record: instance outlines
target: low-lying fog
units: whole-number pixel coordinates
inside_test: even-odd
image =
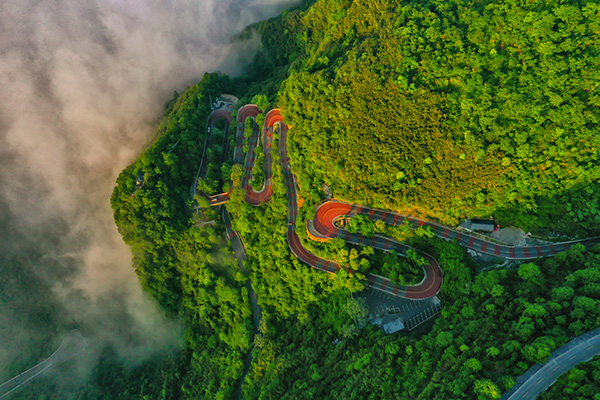
[[[55,1],[11,0],[0,2],[0,198],[0,383],[30,366],[32,360],[46,358],[58,344],[66,328],[76,328],[84,331],[92,351],[110,343],[128,362],[137,362],[153,352],[178,345],[180,328],[176,322],[165,319],[152,300],[143,295],[131,265],[131,255],[115,229],[109,199],[117,174],[134,159],[153,132],[165,103],[175,91],[199,80],[204,72],[218,70],[231,74],[238,73],[259,41],[255,39],[243,45],[230,43],[229,38],[250,23],[279,14],[295,0],[59,0]],[[91,351],[89,365],[93,365],[95,353]]]

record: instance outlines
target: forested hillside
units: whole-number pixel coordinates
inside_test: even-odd
[[[319,244],[306,238],[305,221],[315,215],[313,206],[325,198],[324,183],[337,198],[363,205],[412,212],[450,224],[465,216],[493,216],[501,222],[549,236],[582,237],[600,234],[599,166],[600,130],[600,6],[593,2],[319,0],[304,2],[301,8],[250,28],[240,38],[260,32],[263,45],[244,78],[233,79],[211,73],[170,102],[156,136],[136,162],[121,173],[111,200],[119,230],[132,249],[134,266],[143,286],[171,314],[186,324],[185,351],[132,369],[122,368],[109,353],[95,375],[98,389],[78,398],[232,399],[248,350],[255,356],[243,386],[243,399],[498,399],[524,371],[573,337],[600,325],[600,249],[575,248],[555,257],[495,269],[483,268],[462,247],[419,233],[377,227],[377,232],[404,239],[435,256],[444,271],[445,282],[440,295],[445,308],[435,321],[413,332],[387,335],[372,325],[363,326],[361,304],[351,295],[364,287],[356,275],[322,273],[300,262],[290,251],[286,241],[286,190],[277,152],[273,154],[273,196],[268,204],[252,208],[240,190],[233,190],[227,207],[245,244],[248,258],[245,265],[263,311],[260,331],[253,339],[245,275],[240,272],[226,239],[221,216],[189,192],[202,156],[210,96],[231,92],[241,98],[238,107],[254,101],[265,111],[279,104],[291,129],[288,135],[291,164],[299,186],[298,236],[311,251],[361,271],[376,271],[404,284],[420,281],[420,268],[368,247],[352,247],[339,240]],[[600,390],[600,380],[584,367],[547,393],[545,399],[591,398]],[[239,178],[241,168],[219,163],[224,150],[213,142],[207,150],[211,168],[199,186],[210,195]],[[253,186],[260,188],[262,153],[259,149]],[[348,229],[374,229],[356,219]],[[586,388],[576,390],[573,382],[583,382]]]
[[[177,362],[168,362],[160,379],[168,380],[177,378],[176,395],[188,398],[226,398],[233,393],[233,386],[243,367],[242,357],[250,346],[251,314],[243,282],[239,275],[236,260],[226,242],[223,225],[197,224],[190,191],[203,150],[206,120],[210,111],[209,96],[230,88],[231,82],[227,77],[215,74],[206,74],[200,83],[189,88],[170,103],[154,141],[135,163],[121,173],[111,200],[115,213],[115,220],[125,241],[132,249],[134,266],[144,288],[157,299],[169,314],[182,320],[186,326],[186,350]],[[214,212],[207,211],[203,217],[209,219],[218,218]],[[115,387],[110,386],[104,395],[110,398]],[[135,398],[141,389],[127,389]],[[114,384],[118,393],[122,389],[118,379]],[[145,390],[156,390],[154,386]]]
[[[281,104],[295,130],[292,145],[295,168],[304,184],[330,182],[337,196],[350,200],[394,208],[413,208],[451,222],[462,215],[487,214],[500,210],[507,218],[516,216],[529,227],[550,226],[572,210],[571,220],[591,230],[599,222],[597,187],[587,187],[600,176],[598,167],[600,86],[600,57],[597,44],[600,36],[599,5],[594,2],[575,3],[541,2],[439,2],[361,1],[318,1],[302,18],[302,31],[295,37],[304,54],[296,62],[281,92]]]
[[[410,335],[386,335],[369,325],[360,335],[347,338],[338,343],[334,339],[341,337],[330,328],[327,333],[327,315],[313,315],[309,323],[276,323],[260,339],[261,356],[267,365],[256,364],[252,381],[248,388],[249,398],[277,399],[347,398],[354,399],[496,399],[514,384],[516,378],[537,362],[543,362],[553,350],[566,343],[569,338],[598,326],[600,293],[597,289],[600,280],[598,251],[589,253],[578,249],[540,263],[526,263],[512,271],[490,271],[474,276],[467,268],[458,248],[450,249],[446,243],[438,243],[437,256],[445,254],[446,264],[451,259],[463,273],[462,289],[454,291],[445,290],[445,308],[433,326]],[[574,393],[591,400],[600,387],[596,374],[579,374],[579,381],[587,380],[586,390],[574,391],[571,383],[564,389],[560,388],[547,395],[546,399],[564,399],[565,394]]]

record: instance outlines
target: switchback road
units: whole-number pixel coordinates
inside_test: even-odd
[[[579,243],[589,246],[598,242],[599,238],[527,247],[506,246],[454,230],[447,226],[385,210],[381,210],[330,200],[319,205],[314,221],[307,221],[307,229],[310,237],[316,240],[327,240],[338,237],[355,244],[371,246],[386,251],[392,250],[404,255],[410,247],[393,240],[380,236],[366,237],[360,234],[353,234],[336,226],[335,221],[346,216],[362,215],[374,221],[380,220],[392,226],[397,226],[407,221],[412,228],[429,228],[436,236],[448,240],[455,240],[460,244],[481,253],[493,255],[507,259],[520,260],[532,259],[544,256],[550,256],[569,249],[574,244]],[[272,136],[275,126],[279,126],[279,155],[287,192],[288,206],[287,240],[292,253],[305,263],[319,270],[334,273],[344,267],[335,262],[318,257],[303,246],[296,232],[296,220],[298,213],[298,204],[295,178],[291,171],[287,148],[287,139],[288,127],[283,121],[283,116],[280,109],[275,109],[267,113],[262,130],[254,129],[245,158],[245,171],[241,184],[242,189],[246,190],[246,200],[249,204],[257,206],[268,201],[273,193],[272,184]],[[442,269],[433,257],[417,249],[413,249],[428,262],[424,265],[425,279],[415,286],[401,286],[384,277],[373,274],[367,275],[366,285],[392,295],[416,300],[430,298],[439,292],[443,283]],[[255,118],[262,111],[255,105],[246,105],[239,110],[237,120],[236,147],[234,153],[234,161],[240,164],[242,159],[245,122],[247,118]],[[260,191],[256,191],[251,187],[252,173],[256,156],[255,150],[261,138],[264,155],[264,183]],[[214,206],[222,204],[229,200],[230,191],[210,197],[210,204]],[[217,121],[211,115],[208,121]]]
[[[353,234],[336,226],[335,221],[341,218],[363,215],[373,221],[382,221],[388,225],[397,226],[406,222],[414,229],[421,227],[428,228],[438,237],[448,240],[455,240],[460,244],[477,252],[514,260],[524,260],[553,255],[566,250],[578,243],[588,246],[598,243],[600,238],[596,238],[527,247],[506,246],[454,230],[449,227],[433,222],[396,213],[391,211],[375,209],[329,199],[319,205],[314,219],[307,222],[307,231],[313,240],[329,240],[333,238],[341,238],[351,243],[370,246],[386,251],[393,250],[404,255],[410,247],[396,241],[380,236],[366,237],[360,234]],[[272,194],[272,136],[275,126],[279,127],[279,150],[280,162],[284,177],[288,201],[287,242],[293,254],[307,264],[318,270],[334,273],[344,267],[332,261],[318,257],[303,246],[296,230],[296,221],[298,214],[297,186],[291,168],[287,150],[287,138],[288,128],[279,109],[268,112],[261,132],[255,127],[245,159],[245,173],[240,186],[246,191],[246,202],[255,206],[268,202]],[[588,360],[600,352],[600,328],[557,350],[549,362],[525,375],[525,379],[503,397],[504,400],[533,399],[546,389],[561,375],[580,362]],[[442,269],[434,258],[423,252],[413,249],[428,262],[424,265],[425,278],[419,284],[412,286],[397,286],[387,278],[372,274],[367,275],[367,286],[392,295],[415,300],[431,298],[439,292],[443,283]],[[234,162],[242,163],[245,119],[256,117],[261,112],[256,105],[248,105],[239,109]],[[264,183],[260,191],[255,191],[251,185],[256,146],[261,138],[264,154]],[[210,197],[211,206],[221,205],[229,200],[230,191]],[[230,240],[238,242],[238,250],[242,243],[237,233],[231,229],[228,215],[224,218],[229,226],[227,232]]]

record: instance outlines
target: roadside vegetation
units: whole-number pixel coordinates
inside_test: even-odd
[[[309,250],[349,266],[355,273],[324,274],[311,268],[292,255],[286,242],[287,200],[277,151],[273,151],[273,196],[270,202],[255,208],[245,203],[243,193],[235,188],[227,206],[248,250],[247,268],[264,314],[260,332],[254,339],[254,359],[243,388],[245,399],[497,399],[527,369],[573,337],[598,326],[600,319],[600,249],[575,248],[555,257],[524,263],[513,268],[482,272],[461,246],[430,237],[429,232],[379,226],[358,218],[350,221],[349,229],[406,240],[435,257],[444,270],[443,311],[436,320],[414,332],[386,335],[373,326],[361,324],[361,306],[351,295],[363,288],[359,275],[370,270],[408,284],[422,279],[417,257],[407,259],[338,241],[319,243],[306,239],[305,223],[324,196],[323,183],[329,185],[335,197],[364,205],[414,213],[452,224],[465,217],[495,215],[503,225],[513,224],[545,236],[592,236],[600,233],[599,164],[600,55],[597,50],[600,8],[597,3],[425,1],[321,0],[306,2],[303,8],[254,26],[264,43],[246,76],[235,80],[211,73],[170,102],[156,136],[136,162],[121,173],[111,200],[119,230],[132,250],[134,266],[145,290],[170,314],[186,324],[184,351],[134,368],[123,368],[109,351],[95,374],[97,385],[77,398],[230,399],[243,369],[243,357],[251,347],[251,313],[243,277],[227,243],[219,214],[202,207],[197,215],[189,192],[202,154],[210,95],[229,92],[240,97],[240,105],[256,100],[263,109],[280,105],[291,128],[289,136],[290,159],[298,180],[301,209],[296,231]],[[573,395],[592,400],[599,383],[590,366],[582,366],[583,371],[560,381],[544,398]],[[241,168],[218,164],[221,149],[215,147],[207,154],[211,166],[201,189],[215,193],[220,183],[240,182]],[[262,162],[257,162],[255,188],[262,185]],[[137,177],[143,176],[143,185],[136,189]]]
[[[300,19],[301,28],[295,39],[301,50],[280,93],[280,103],[286,111],[286,120],[295,127],[291,140],[291,157],[302,187],[317,192],[325,181],[336,196],[355,203],[392,209],[411,210],[455,224],[460,217],[498,214],[503,222],[516,222],[530,229],[561,230],[569,234],[598,234],[598,186],[590,184],[600,177],[598,165],[600,58],[596,44],[600,37],[599,5],[595,2],[572,3],[546,2],[516,3],[512,2],[378,1],[357,0],[335,1],[322,0],[315,3]]]
[[[559,378],[556,383],[540,396],[540,400],[558,400],[566,398],[575,400],[592,399],[597,400],[600,396],[600,357],[597,356],[591,361],[577,366]]]
[[[270,328],[259,341],[258,359],[249,376],[247,388],[248,398],[278,398],[301,399],[321,398],[428,399],[498,399],[532,364],[545,361],[552,351],[564,344],[571,338],[596,327],[600,309],[600,249],[589,252],[577,247],[566,253],[534,263],[524,263],[518,269],[489,271],[474,275],[463,250],[456,245],[433,239],[427,245],[442,264],[450,267],[446,272],[446,284],[442,290],[444,309],[435,322],[411,334],[385,335],[377,328],[368,325],[359,335],[346,337],[328,324],[326,311],[312,313],[308,321],[269,323]],[[589,374],[590,385],[596,376]],[[327,303],[327,310],[336,304]],[[582,393],[591,393],[588,387]]]

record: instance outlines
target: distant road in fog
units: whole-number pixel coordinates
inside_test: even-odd
[[[54,366],[59,365],[73,357],[82,350],[83,345],[85,345],[85,340],[79,331],[72,331],[65,337],[57,349],[47,358],[36,365],[5,382],[0,385],[0,399],[4,398],[22,386],[34,379],[45,371]]]

